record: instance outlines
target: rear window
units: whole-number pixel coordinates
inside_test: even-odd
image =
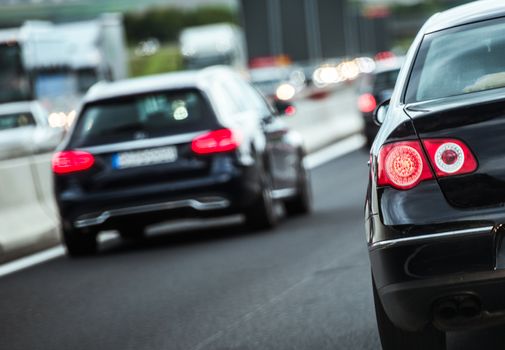
[[[412,72],[406,95],[406,103],[415,102],[446,97],[466,94],[498,88],[505,87],[505,22],[501,19],[463,26],[427,35],[424,39]]]
[[[0,131],[5,130],[12,129],[29,126],[35,126],[36,124],[33,115],[29,113],[15,113],[11,114],[0,115]]]
[[[215,119],[206,100],[198,90],[184,90],[182,91],[171,91],[124,97],[119,99],[109,100],[88,105],[81,114],[72,137],[72,147],[81,147],[99,145],[166,136],[209,129],[214,125]]]
[[[379,90],[393,89],[394,87],[399,74],[399,69],[395,70],[381,72],[376,74],[375,83],[375,90]]]

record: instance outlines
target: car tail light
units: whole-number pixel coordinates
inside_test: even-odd
[[[209,154],[216,153],[233,151],[239,147],[242,140],[242,136],[239,132],[229,129],[220,129],[218,130],[214,130],[199,136],[193,139],[191,147],[193,152],[197,154]]]
[[[359,110],[363,113],[370,113],[374,111],[377,106],[377,103],[375,98],[372,94],[368,93],[364,94],[362,94],[358,99],[358,106]]]
[[[476,159],[466,144],[459,140],[451,139],[428,139],[423,141],[424,145],[437,176],[442,177],[458,175],[470,173],[477,169],[477,163]]]
[[[422,150],[421,144],[417,141],[405,141],[384,145],[381,149],[379,154],[378,171],[378,186],[391,186],[403,190],[409,189],[418,185],[421,181],[433,178],[431,170]]]
[[[54,173],[59,174],[66,174],[83,171],[90,169],[93,165],[95,161],[94,156],[88,152],[80,151],[64,151],[55,153],[52,158],[52,168]]]

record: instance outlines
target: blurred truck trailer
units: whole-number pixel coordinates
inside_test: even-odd
[[[94,83],[103,80],[120,80],[128,77],[128,65],[125,38],[121,14],[105,14],[94,20],[60,24],[43,21],[27,21],[19,29],[0,31],[0,62],[9,62],[0,67],[0,81],[10,87],[9,92],[0,93],[0,103],[34,99],[40,100],[51,113],[51,123],[55,126],[65,126],[74,115],[81,98]]]
[[[185,28],[181,33],[179,39],[182,55],[183,53],[184,65],[186,69],[199,69],[214,65],[226,65],[243,72],[247,67],[247,56],[245,38],[241,29],[234,25],[230,24],[214,24],[209,25]]]

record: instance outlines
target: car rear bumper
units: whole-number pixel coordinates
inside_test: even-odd
[[[244,167],[229,173],[213,174],[208,176],[163,184],[146,185],[138,188],[134,188],[85,194],[78,190],[70,189],[57,195],[57,201],[64,228],[73,228],[99,230],[117,228],[133,222],[147,225],[153,223],[187,217],[203,217],[224,215],[238,213],[242,211],[255,200],[261,191],[258,173],[254,167]]]
[[[466,229],[459,226],[454,229],[415,235],[407,235],[403,237],[375,242],[369,245],[369,252],[374,280],[379,295],[387,314],[396,325],[407,330],[414,331],[423,329],[430,321],[443,330],[454,330],[478,327],[505,321],[505,246],[504,242],[505,232],[500,225],[476,223],[467,223]],[[461,305],[465,305],[470,299],[479,312],[474,315],[465,314]],[[368,219],[375,222],[367,225],[381,226],[378,216],[373,216]],[[449,315],[443,312],[448,304],[455,312]]]
[[[125,207],[87,214],[79,217],[73,223],[74,227],[79,228],[98,226],[103,224],[109,220],[129,216],[170,210],[183,209],[185,208],[197,211],[207,211],[225,209],[230,207],[230,202],[227,198],[213,196],[215,197],[199,197],[191,199],[186,199],[156,203]]]

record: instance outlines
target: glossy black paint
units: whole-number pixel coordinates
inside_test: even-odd
[[[202,93],[209,99],[210,104],[215,110],[215,121],[212,129],[228,128],[240,131],[242,138],[240,146],[234,151],[205,155],[197,155],[190,149],[193,138],[209,130],[197,130],[184,134],[149,140],[133,140],[117,144],[79,148],[95,155],[95,164],[87,171],[65,175],[54,175],[55,193],[64,229],[72,229],[76,220],[91,214],[117,209],[135,207],[167,202],[215,197],[224,198],[231,204],[226,208],[201,211],[190,207],[149,212],[108,219],[105,223],[93,226],[88,229],[95,233],[102,230],[119,228],[131,222],[142,226],[162,221],[187,217],[207,217],[240,213],[253,204],[262,191],[261,184],[265,177],[269,179],[273,190],[293,189],[297,185],[299,165],[304,155],[301,139],[297,133],[288,129],[281,117],[265,104],[261,110],[248,110],[239,115],[225,115],[219,110],[221,101],[214,99],[209,91],[202,89]],[[112,156],[120,151],[142,150],[171,145],[177,148],[178,158],[172,163],[121,169],[113,169]],[[213,76],[210,72],[206,78],[215,82],[221,79],[241,79],[234,75],[218,70]],[[72,132],[59,150],[71,150]],[[96,103],[96,99],[90,98],[87,103]]]
[[[480,9],[474,4],[465,7],[467,13],[456,18],[451,11],[428,21],[419,34],[410,50],[393,95],[387,118],[379,131],[370,153],[371,169],[365,207],[365,226],[373,277],[378,289],[380,298],[389,317],[397,326],[412,331],[422,330],[429,323],[436,322],[433,310],[439,300],[460,295],[471,295],[476,297],[482,305],[483,315],[462,324],[438,326],[447,329],[471,328],[485,325],[487,321],[505,322],[505,246],[502,241],[505,235],[505,145],[502,140],[505,130],[505,89],[499,89],[414,104],[404,104],[403,98],[413,61],[425,33],[488,18],[495,18],[505,14],[503,2],[494,2],[492,6],[488,3]],[[407,191],[377,186],[377,160],[381,146],[395,141],[419,140],[427,138],[454,138],[464,141],[478,160],[478,170],[467,175],[428,180]],[[440,238],[436,234],[481,229],[477,234],[463,234]]]

